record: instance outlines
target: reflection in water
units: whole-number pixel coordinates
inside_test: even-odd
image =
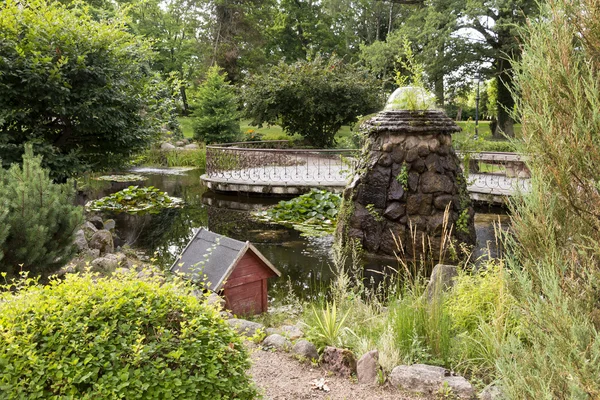
[[[249,240],[283,273],[282,277],[271,282],[271,294],[276,292],[285,293],[290,285],[295,293],[303,297],[311,295],[310,291],[327,285],[332,276],[331,263],[332,236],[317,238],[306,238],[290,228],[255,221],[249,217],[252,210],[263,209],[277,203],[279,199],[241,196],[225,196],[207,192],[200,179],[201,171],[195,170],[170,174],[166,168],[159,171],[135,171],[148,177],[147,181],[136,184],[156,187],[184,200],[186,204],[184,208],[166,209],[157,214],[140,215],[118,214],[107,214],[102,217],[115,219],[117,236],[126,243],[155,257],[160,265],[169,267],[183,250],[199,228],[204,227],[214,232],[244,241]],[[493,223],[500,219],[504,227],[508,226],[508,216],[495,214],[477,214],[475,222],[479,248],[486,248],[489,241],[491,255],[496,257],[497,251]],[[395,271],[398,267],[397,261],[388,259],[372,259],[365,262],[365,276],[378,282],[388,265]],[[129,185],[113,183],[112,187],[80,195],[80,202],[104,196],[122,189]],[[478,251],[477,256],[488,252]]]

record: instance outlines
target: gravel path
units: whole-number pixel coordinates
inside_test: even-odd
[[[261,350],[257,345],[247,342],[253,363],[250,372],[254,381],[263,395],[265,400],[292,400],[301,399],[354,400],[410,400],[427,399],[422,397],[408,395],[388,386],[382,387],[371,387],[364,385],[360,385],[348,379],[330,375],[328,372],[318,367],[314,367],[310,364],[303,364],[286,353]],[[315,389],[313,383],[323,378],[331,391],[327,392]]]

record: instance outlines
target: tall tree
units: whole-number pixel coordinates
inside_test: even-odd
[[[534,0],[460,0],[456,8],[463,23],[459,27],[472,29],[480,34],[492,58],[494,75],[498,81],[497,94],[498,131],[493,134],[497,136],[506,135],[510,137],[514,136],[514,121],[511,115],[515,102],[512,94],[513,90],[513,74],[511,60],[519,60],[521,51],[518,44],[518,27],[523,25],[528,17],[536,16],[539,12],[538,2]]]

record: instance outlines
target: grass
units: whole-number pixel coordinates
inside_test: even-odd
[[[480,139],[477,143],[477,148],[483,151],[513,151],[512,147],[508,141],[492,139],[492,134],[489,128],[489,121],[479,121],[479,135]],[[295,138],[285,133],[281,127],[277,125],[267,126],[260,128],[250,125],[250,119],[240,120],[240,130],[242,133],[249,130],[253,130],[262,136],[262,140],[292,140]],[[354,126],[343,126],[336,135],[336,139],[338,143],[338,148],[355,148],[356,146],[353,136],[357,133],[358,125]],[[461,144],[467,143],[472,140],[474,132],[474,122],[470,121],[460,121],[456,123],[463,130],[453,136],[456,148],[462,148]],[[192,117],[179,117],[178,120],[181,126],[185,138],[193,138]],[[515,135],[519,138],[521,131],[521,124],[515,124]]]

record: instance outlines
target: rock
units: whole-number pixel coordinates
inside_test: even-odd
[[[432,193],[439,192],[451,194],[454,188],[454,184],[451,179],[446,176],[432,171],[429,171],[422,174],[420,182],[421,188],[422,193]]]
[[[114,219],[109,219],[103,222],[103,229],[111,231],[111,230],[115,229],[116,223]]]
[[[84,251],[89,248],[83,229],[79,229],[75,234],[75,237],[74,244],[77,248],[79,253],[80,252]]]
[[[292,353],[303,357],[311,361],[314,360],[318,360],[319,356],[315,345],[307,340],[301,339],[296,342],[292,349]]]
[[[176,147],[170,143],[164,142],[166,143],[162,143],[160,147],[161,150],[174,150]]]
[[[272,334],[266,337],[262,343],[263,347],[269,347],[274,348],[281,351],[289,351],[292,346],[291,342],[283,336],[278,334]]]
[[[279,328],[280,331],[282,335],[290,339],[291,340],[296,340],[302,337],[303,337],[304,334],[301,329],[300,330],[297,326],[289,325],[284,325]]]
[[[327,346],[324,351],[321,357],[321,363],[324,368],[329,371],[344,377],[349,377],[356,372],[356,361],[354,356],[350,350]]]
[[[398,180],[394,178],[391,183],[388,192],[388,200],[401,200],[403,197],[405,192],[404,188],[401,183],[397,181]]]
[[[110,232],[106,230],[98,230],[91,238],[88,244],[90,248],[100,250],[100,254],[110,253],[114,252],[114,245],[112,236]]]
[[[186,143],[182,141],[178,141],[174,144],[178,147],[186,146],[185,145]]]
[[[113,273],[114,274],[126,274],[130,272],[130,270],[126,268],[116,268]]]
[[[498,386],[492,384],[488,386],[480,393],[479,398],[481,400],[500,400],[504,399],[502,392]]]
[[[426,288],[427,298],[430,302],[437,296],[453,287],[454,285],[454,278],[459,274],[456,266],[440,264],[437,264],[434,268]]]
[[[86,254],[87,257],[94,259],[99,257],[100,255],[100,251],[97,249],[87,249]]]
[[[226,305],[225,299],[213,292],[211,292],[207,298],[206,300],[207,304],[217,307],[217,309],[222,310],[225,308],[225,303]]]
[[[103,221],[101,217],[96,215],[86,217],[88,223],[89,221],[96,229],[97,230],[103,229]]]
[[[377,350],[373,350],[366,353],[358,360],[357,365],[357,374],[358,382],[362,384],[374,385],[377,384],[378,380],[379,365],[378,362],[379,354]]]
[[[199,146],[197,144],[193,143],[192,143],[184,146],[184,149],[189,150],[195,150],[199,149]]]
[[[114,272],[117,267],[118,267],[118,263],[115,257],[100,257],[95,259],[91,262],[92,272],[98,272],[104,274],[108,274]]]
[[[253,336],[260,331],[264,331],[265,327],[262,324],[242,319],[232,318],[226,321],[238,334],[249,337]]]
[[[384,212],[384,216],[389,219],[391,220],[395,220],[405,214],[406,210],[406,205],[397,202],[393,202],[388,206]]]
[[[460,376],[451,376],[447,369],[440,367],[421,364],[415,364],[410,366],[403,365],[395,367],[390,374],[390,381],[392,385],[406,391],[414,393],[420,393],[426,395],[433,395],[444,389],[446,385],[452,392],[456,396],[461,399],[472,399],[474,395],[474,390],[470,383]]]
[[[86,221],[83,226],[82,229],[84,233],[85,239],[89,241],[94,234],[98,231],[98,229],[92,222]]]

